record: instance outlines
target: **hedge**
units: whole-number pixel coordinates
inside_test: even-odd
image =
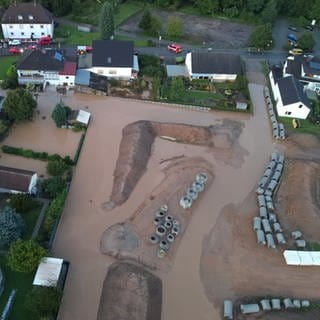
[[[62,157],[58,154],[53,154],[51,155],[46,152],[39,152],[28,149],[19,148],[6,145],[3,145],[1,148],[4,153],[16,155],[24,157],[29,158],[45,161],[54,160],[61,160],[67,165],[73,165],[74,163],[70,157],[68,156]]]
[[[82,147],[85,137],[85,134],[82,134],[80,139],[76,153],[74,158],[73,163],[76,165],[78,161]]]

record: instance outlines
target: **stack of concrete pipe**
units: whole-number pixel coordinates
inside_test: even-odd
[[[263,312],[264,311],[278,311],[282,310],[282,305],[284,309],[288,309],[292,308],[296,309],[307,308],[311,305],[309,300],[301,300],[297,299],[285,298],[281,301],[281,298],[275,298],[269,299],[265,298],[265,299],[260,300],[260,304],[256,303],[240,304],[240,310],[242,314],[249,314],[256,313],[260,312],[260,305]],[[224,319],[233,319],[233,304],[231,300],[224,300]]]
[[[193,203],[197,198],[199,193],[203,191],[206,184],[208,180],[208,175],[204,172],[200,172],[196,175],[195,179],[192,184],[189,188],[187,188],[186,192],[181,198],[179,203],[182,208],[187,209],[191,208],[191,207]]]
[[[277,216],[275,212],[275,207],[273,201],[273,196],[278,186],[280,181],[284,163],[284,156],[276,152],[271,154],[271,159],[266,168],[262,177],[258,183],[257,194],[257,200],[259,208],[259,216],[253,218],[253,229],[256,233],[257,241],[259,245],[266,245],[270,248],[276,248],[275,238],[278,245],[287,244],[280,224],[277,220]]]
[[[303,238],[302,240],[302,232],[298,230],[295,230],[291,232],[291,235],[294,240],[295,240],[295,245],[296,243],[297,248],[302,249],[304,249],[306,246],[306,242]]]
[[[155,226],[155,233],[149,237],[149,242],[152,244],[159,245],[157,256],[163,258],[169,249],[171,245],[180,232],[180,223],[178,220],[174,219],[172,215],[168,214],[168,206],[163,204],[156,212],[153,222]]]
[[[273,133],[273,138],[278,139],[285,139],[285,131],[284,126],[283,124],[278,122],[274,110],[273,104],[271,100],[270,93],[268,87],[265,87],[264,90],[264,94],[265,100],[267,107],[271,124],[272,125]]]

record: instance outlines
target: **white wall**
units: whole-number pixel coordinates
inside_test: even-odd
[[[307,75],[304,70],[303,65],[301,65],[301,73],[302,77],[303,77],[315,80],[320,81],[320,75],[312,74]]]
[[[280,98],[276,106],[278,115],[282,117],[296,118],[299,119],[306,119],[310,113],[310,109],[301,102],[299,102],[284,106],[281,97]]]
[[[33,190],[33,188],[35,188],[37,184],[38,178],[37,174],[36,173],[32,176],[28,189],[28,193],[30,193],[31,194]]]
[[[190,52],[186,54],[185,62],[185,66],[186,65],[189,76],[191,79],[192,73],[192,61],[191,52]]]
[[[236,74],[212,74],[208,73],[208,74],[203,73],[199,74],[197,73],[193,73],[191,77],[191,81],[193,79],[208,79],[212,81],[220,82],[229,81],[235,81],[237,76]]]
[[[59,85],[63,85],[67,84],[69,86],[74,86],[75,78],[75,76],[71,75],[59,75]]]
[[[86,69],[97,74],[105,76],[112,78],[125,79],[130,79],[132,76],[132,68],[116,68],[98,67],[93,67],[88,69]]]
[[[49,36],[53,37],[54,27],[53,20],[51,24],[2,24],[3,36],[6,39],[30,39],[33,32],[33,38],[38,39],[44,36],[51,35]]]

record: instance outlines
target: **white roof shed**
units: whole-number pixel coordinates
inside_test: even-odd
[[[48,257],[44,257],[41,261],[38,267],[36,274],[34,278],[33,285],[44,286],[49,287],[53,287],[57,286],[59,280],[62,267],[64,261],[63,259]]]
[[[88,125],[90,118],[91,114],[89,112],[82,110],[78,110],[78,114],[76,120],[78,122],[83,124]]]

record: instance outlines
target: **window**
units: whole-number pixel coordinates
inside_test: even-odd
[[[286,111],[285,114],[287,115],[291,115],[292,112],[288,111]]]
[[[41,35],[44,36],[44,32],[42,32]]]
[[[298,108],[302,108],[303,105],[301,103]]]
[[[117,71],[115,70],[109,70],[109,74],[116,75],[117,73]]]
[[[66,79],[69,79],[69,76],[66,76]]]
[[[8,27],[11,29],[14,27],[11,25]]]
[[[23,20],[23,19],[22,15],[18,15],[18,20]]]
[[[32,25],[30,25],[30,28],[33,29],[35,27]]]
[[[41,26],[39,27],[43,29],[45,27],[43,25],[39,25]]]
[[[24,34],[24,32],[21,32],[21,36],[25,35]]]
[[[13,32],[10,33],[13,37],[14,33]]]
[[[33,20],[35,18],[31,15],[28,16],[29,20]]]

